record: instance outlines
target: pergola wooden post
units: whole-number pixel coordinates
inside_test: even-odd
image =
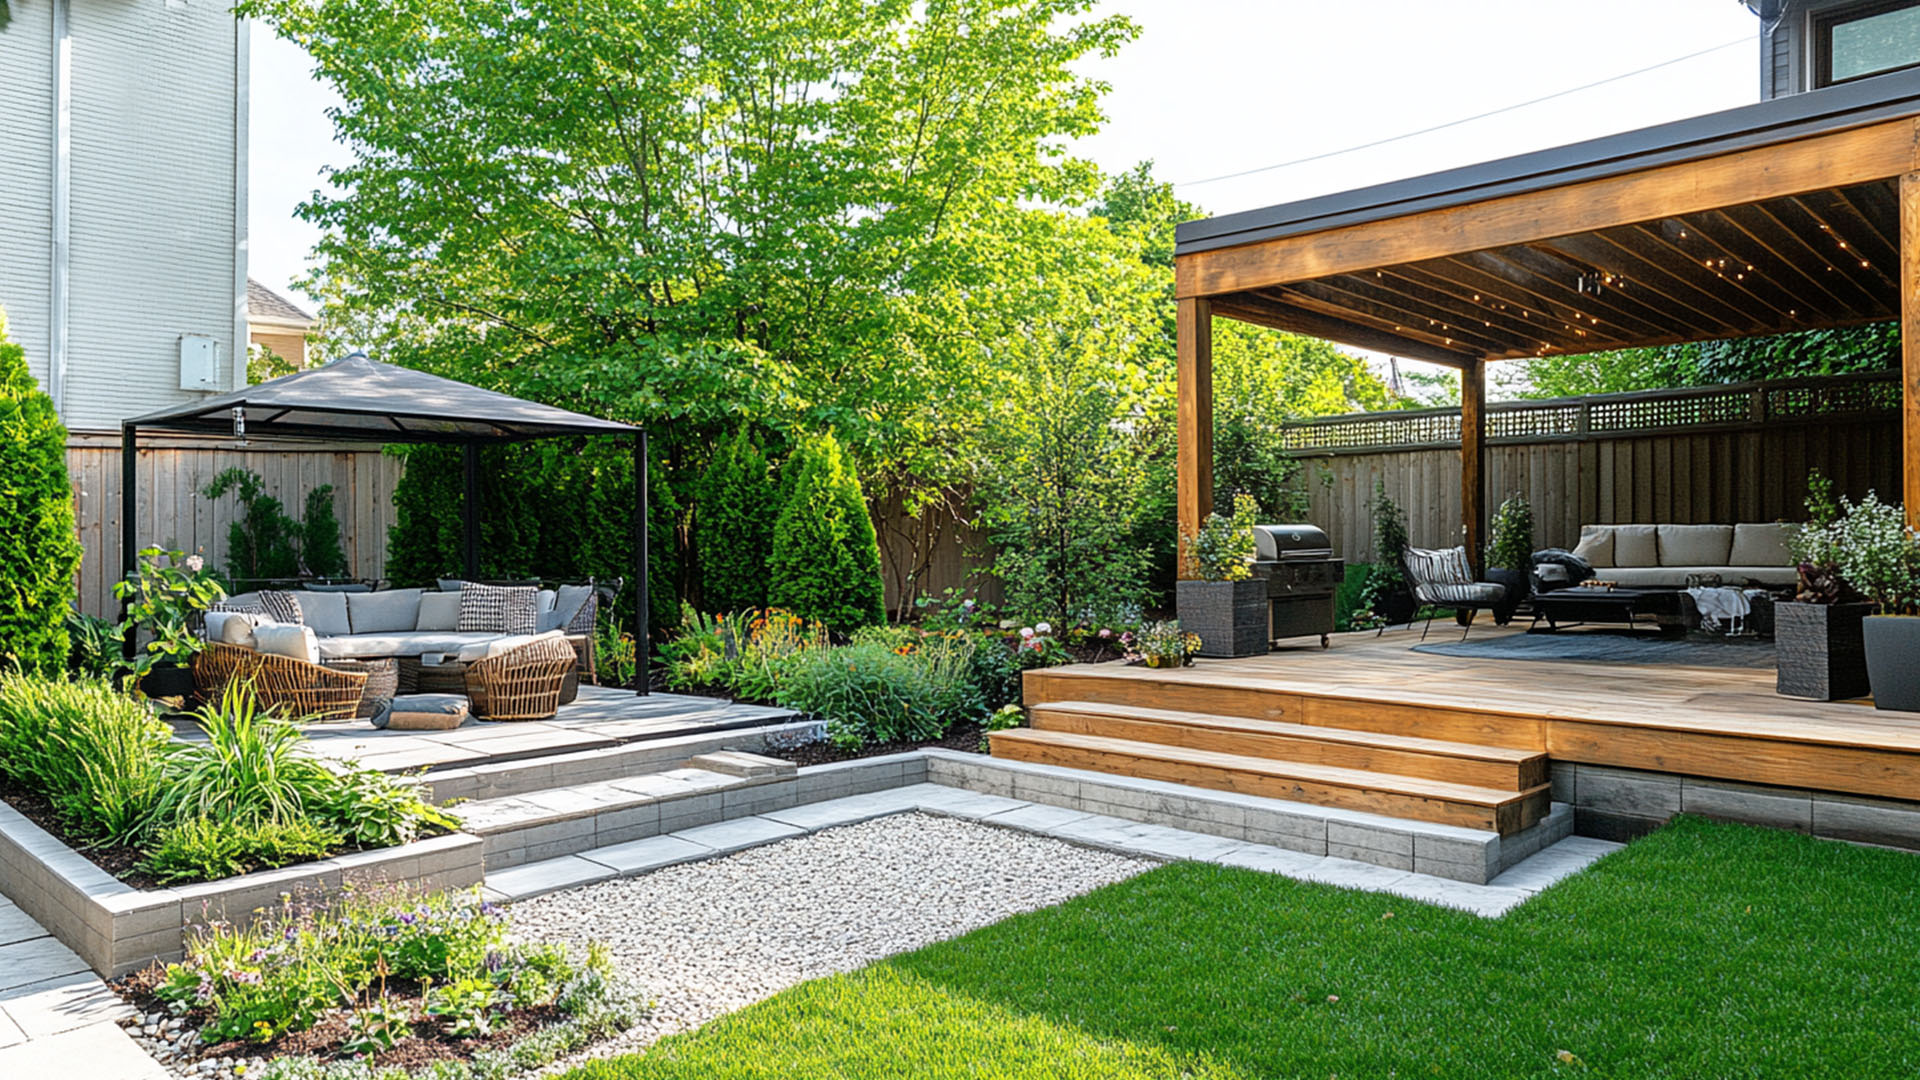
[[[1184,580],[1199,576],[1188,551],[1188,542],[1212,510],[1213,477],[1212,306],[1206,299],[1183,299],[1178,301],[1177,324],[1177,454],[1178,574]]]
[[[1899,184],[1900,304],[1903,379],[1903,495],[1907,524],[1920,529],[1920,172],[1911,172],[1902,176]]]
[[[1461,477],[1463,541],[1468,559],[1478,576],[1484,575],[1486,504],[1485,441],[1486,427],[1486,365],[1483,360],[1461,367]]]

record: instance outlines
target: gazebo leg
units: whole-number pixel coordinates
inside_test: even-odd
[[[635,654],[637,696],[648,696],[650,692],[648,663],[650,630],[649,545],[649,514],[648,437],[644,429],[635,435],[633,451],[636,488],[632,527],[635,545],[636,605],[633,631]]]

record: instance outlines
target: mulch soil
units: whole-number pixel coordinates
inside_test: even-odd
[[[28,792],[10,783],[0,782],[0,799],[51,835],[65,843],[104,871],[134,887],[144,889],[161,887],[157,883],[135,869],[144,856],[138,849],[123,846],[107,847],[81,847],[68,837],[50,801],[39,795]]]
[[[375,1068],[397,1066],[415,1069],[439,1060],[466,1059],[478,1050],[503,1048],[525,1035],[566,1019],[555,1005],[504,1012],[491,1036],[464,1040],[447,1034],[433,1019],[423,1016],[423,998],[418,984],[394,980],[387,985],[388,998],[407,1007],[414,1016],[412,1035],[368,1060]],[[309,1029],[280,1036],[268,1043],[232,1041],[205,1046],[197,1058],[269,1059],[284,1056],[310,1056],[322,1059],[345,1058],[339,1047],[348,1036],[348,1015],[341,1012],[324,1017]],[[120,996],[145,1014],[170,1011],[151,993],[164,977],[164,970],[154,966],[109,984]],[[211,1017],[200,1013],[189,1013],[188,1026],[197,1027]]]

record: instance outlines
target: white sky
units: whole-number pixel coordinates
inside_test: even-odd
[[[1083,71],[1110,82],[1107,129],[1080,145],[1080,152],[1111,172],[1151,158],[1160,177],[1182,184],[1178,193],[1214,214],[1242,210],[1504,156],[1750,103],[1758,95],[1757,19],[1737,0],[1264,0],[1104,0],[1102,11],[1129,13],[1143,28],[1139,39],[1114,59],[1083,64]],[[317,231],[292,214],[320,183],[322,166],[346,160],[324,111],[338,99],[313,79],[305,55],[256,24],[252,36],[251,268],[253,276],[307,306],[291,283],[303,274]],[[1306,165],[1213,183],[1191,183],[1418,130],[1605,79],[1735,41],[1741,43],[1655,71],[1448,130]]]

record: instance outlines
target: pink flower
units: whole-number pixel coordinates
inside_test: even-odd
[[[1035,629],[1031,627],[1023,627],[1019,632],[1022,640],[1031,640],[1035,634]]]
[[[202,556],[198,554],[185,557],[184,563],[186,570],[191,573],[198,573],[204,568],[204,560]]]
[[[1102,640],[1111,638],[1113,632],[1108,628],[1102,628],[1099,632],[1099,636]]]

